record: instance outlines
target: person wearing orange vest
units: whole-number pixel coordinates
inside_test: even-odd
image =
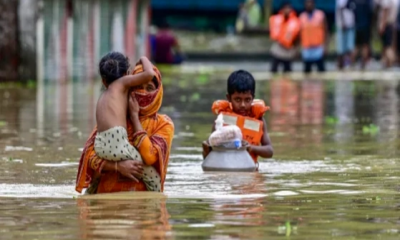
[[[227,100],[219,100],[214,102],[212,108],[213,113],[217,115],[222,114],[224,119],[224,125],[237,125],[241,130],[243,135],[243,139],[249,143],[247,149],[255,162],[258,163],[258,156],[265,158],[271,158],[273,155],[273,148],[269,137],[265,120],[263,116],[269,109],[262,100],[255,100],[255,80],[251,73],[244,70],[238,70],[231,74],[228,79],[228,87]],[[207,142],[203,142],[203,157],[205,158],[211,150],[211,148]],[[215,132],[215,126],[214,124],[212,131]]]
[[[304,64],[304,72],[307,73],[311,72],[313,64],[317,65],[319,72],[325,72],[325,66],[324,57],[325,53],[328,49],[328,29],[325,15],[323,11],[315,9],[315,5],[313,0],[305,0],[305,11],[300,15],[300,19],[301,27],[300,34],[302,50],[302,56]]]
[[[273,42],[271,46],[270,52],[273,59],[271,68],[271,72],[278,72],[279,65],[283,64],[283,71],[288,72],[292,71],[291,64],[296,55],[297,50],[296,45],[300,30],[300,23],[291,5],[287,2],[283,4],[281,9],[279,13],[270,17],[269,22],[270,33],[270,37]]]

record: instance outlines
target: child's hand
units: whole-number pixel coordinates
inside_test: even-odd
[[[147,57],[146,56],[142,56],[138,61],[135,66],[142,64],[143,64],[143,59],[146,60],[148,60],[149,61]]]
[[[211,148],[207,141],[204,141],[202,144],[203,150],[202,155],[203,153],[203,159],[205,159],[207,157],[211,150]]]
[[[247,143],[247,145],[245,145],[246,149],[249,153],[252,153],[252,148],[253,146],[252,145]]]
[[[129,108],[129,112],[132,114],[138,114],[140,110],[140,108],[137,100],[133,91],[129,96],[129,103],[128,101]]]

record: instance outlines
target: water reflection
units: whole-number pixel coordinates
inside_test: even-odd
[[[323,82],[316,80],[305,80],[301,82],[301,101],[300,105],[301,113],[301,124],[306,125],[310,124],[317,126],[321,125],[323,122],[324,110],[323,112],[324,100],[324,91],[323,86],[324,88]]]
[[[354,108],[354,100],[353,87],[354,83],[350,81],[340,81],[335,84],[334,93],[334,115],[333,122],[336,122],[334,132],[334,138],[337,143],[340,147],[336,149],[337,154],[344,154],[348,153],[348,149],[346,149],[346,145],[351,143],[352,139],[354,136],[354,124],[355,119]]]
[[[397,152],[398,146],[396,143],[398,137],[399,129],[399,99],[397,91],[398,82],[390,81],[385,82],[376,82],[376,88],[378,89],[375,106],[374,120],[379,129],[379,133],[377,137],[377,140],[380,144],[385,146],[385,148],[381,150],[392,156],[395,156]]]
[[[170,216],[167,211],[165,198],[148,199],[150,198],[122,200],[116,198],[105,200],[89,200],[79,199],[77,202],[80,213],[79,218],[81,225],[81,239],[133,239],[172,239],[171,228],[169,221]]]
[[[270,123],[272,131],[281,131],[289,128],[292,133],[294,126],[300,123],[299,119],[300,111],[299,105],[300,95],[299,83],[291,80],[287,78],[281,78],[272,80],[270,86],[271,91],[270,94],[271,118],[271,123]]]

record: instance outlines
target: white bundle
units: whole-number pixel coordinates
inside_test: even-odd
[[[210,146],[223,146],[230,147],[235,146],[233,147],[239,148],[241,147],[242,133],[240,129],[240,128],[235,125],[223,126],[223,116],[220,114],[215,122],[216,122],[216,131],[215,131],[211,134],[209,138],[209,142]]]

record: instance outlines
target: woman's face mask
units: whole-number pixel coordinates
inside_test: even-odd
[[[133,88],[133,92],[135,93],[135,98],[137,99],[139,106],[143,108],[146,107],[152,103],[157,94],[157,88],[154,82],[152,81],[149,82]]]

